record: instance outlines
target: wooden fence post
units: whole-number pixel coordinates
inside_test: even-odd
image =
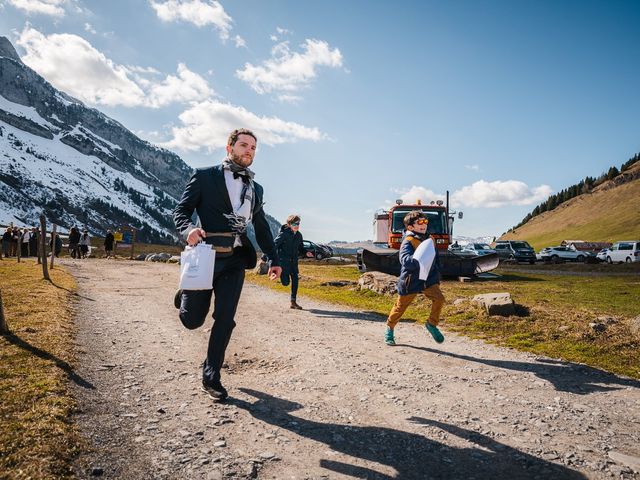
[[[51,252],[50,268],[53,269],[54,267],[55,250],[56,238],[56,233],[57,225],[53,223],[51,238],[52,245]]]
[[[40,233],[36,228],[37,249],[36,247],[37,260],[37,264],[40,265],[41,263],[41,258]]]
[[[0,334],[9,334],[10,332],[7,322],[6,322],[4,310],[2,298],[2,293],[0,289]]]
[[[17,248],[16,252],[17,258],[17,262],[19,263],[21,262],[21,258],[22,240],[22,235],[19,235],[17,241]]]
[[[43,278],[46,280],[51,281],[48,270],[47,266],[46,243],[46,229],[45,216],[40,214],[41,234],[41,252],[42,258]]]

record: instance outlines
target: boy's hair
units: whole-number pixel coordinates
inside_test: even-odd
[[[405,227],[412,226],[418,219],[422,218],[426,218],[423,212],[419,210],[414,210],[406,214],[403,220]]]
[[[230,134],[227,141],[227,145],[230,146],[234,146],[239,136],[244,134],[253,137],[257,144],[257,138],[255,134],[250,130],[243,128],[239,128],[241,129],[236,129],[230,133]]]
[[[295,223],[299,223],[300,221],[300,216],[296,215],[297,214],[292,214],[287,217],[287,224]]]

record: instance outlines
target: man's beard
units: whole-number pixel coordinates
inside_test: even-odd
[[[232,152],[228,154],[229,159],[234,163],[239,166],[245,168],[249,167],[252,163],[253,159],[251,159],[248,165],[245,165],[242,160],[244,158],[240,155],[238,155]]]

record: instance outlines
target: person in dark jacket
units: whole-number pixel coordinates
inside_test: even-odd
[[[290,215],[287,219],[287,223],[282,225],[279,233],[275,240],[275,244],[282,269],[282,273],[280,278],[283,286],[288,286],[291,282],[291,303],[290,308],[295,309],[303,309],[296,301],[297,296],[299,276],[298,263],[299,256],[305,256],[305,251],[303,247],[303,237],[299,230],[300,226],[300,217],[297,215]],[[306,255],[311,257],[314,255],[310,252]]]
[[[104,244],[105,254],[106,258],[110,258],[113,254],[114,244],[115,238],[111,230],[109,228],[106,235],[104,240]]]
[[[419,245],[429,237],[427,232],[428,220],[422,211],[416,210],[407,214],[404,218],[404,223],[407,231],[400,247],[399,256],[401,267],[401,273],[398,282],[398,297],[388,317],[385,335],[385,342],[389,345],[395,345],[394,329],[400,319],[417,294],[421,293],[432,301],[430,316],[425,323],[425,327],[437,343],[443,343],[444,337],[437,327],[440,319],[440,315],[445,299],[439,287],[440,279],[440,273],[436,248],[436,256],[425,281],[419,278],[420,264],[413,256]]]
[[[55,249],[53,245],[53,241],[52,237],[49,241],[49,246],[55,256],[55,257],[59,257],[62,251],[63,243],[62,239],[60,235],[56,233],[55,238]]]
[[[236,323],[234,319],[244,280],[245,270],[254,268],[257,262],[257,254],[246,233],[249,223],[253,224],[258,245],[271,263],[268,273],[269,279],[276,280],[281,274],[273,238],[263,208],[263,187],[254,181],[254,174],[248,167],[253,163],[257,142],[255,134],[248,129],[236,129],[229,135],[226,148],[227,156],[220,165],[196,170],[189,181],[181,199],[174,211],[174,221],[177,229],[192,247],[201,241],[211,244],[216,251],[213,278],[213,290],[179,290],[174,298],[174,303],[179,310],[179,317],[185,327],[193,330],[203,325],[210,307],[211,299],[214,294],[214,321],[210,336],[206,359],[203,366],[202,389],[215,400],[223,401],[229,395],[221,382],[221,371],[227,346]],[[193,211],[197,213],[201,227],[192,224]]]
[[[80,243],[80,232],[75,226],[70,229],[69,238],[68,237],[69,243],[69,247],[68,245],[70,256],[73,258],[80,258],[79,241]]]
[[[38,256],[38,232],[36,227],[31,228],[31,235],[29,241],[29,245],[30,255],[35,257]]]
[[[8,226],[2,236],[2,248],[4,257],[9,257],[10,255],[11,250],[12,234],[12,226]]]

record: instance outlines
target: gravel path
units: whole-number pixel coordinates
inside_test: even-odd
[[[137,479],[212,479],[231,478],[309,479],[330,478],[407,479],[448,478],[485,479],[640,478],[640,383],[583,366],[516,352],[447,333],[446,343],[437,346],[418,325],[403,322],[396,331],[398,346],[389,348],[382,341],[384,318],[301,298],[305,311],[290,311],[286,295],[245,283],[223,380],[232,396],[226,404],[215,404],[199,388],[201,367],[212,319],[196,332],[183,329],[172,304],[178,266],[156,263],[100,260],[62,261],[77,279],[80,287],[77,319],[79,360],[76,392],[80,408],[76,419],[93,450],[78,459],[76,471],[80,478]]]

